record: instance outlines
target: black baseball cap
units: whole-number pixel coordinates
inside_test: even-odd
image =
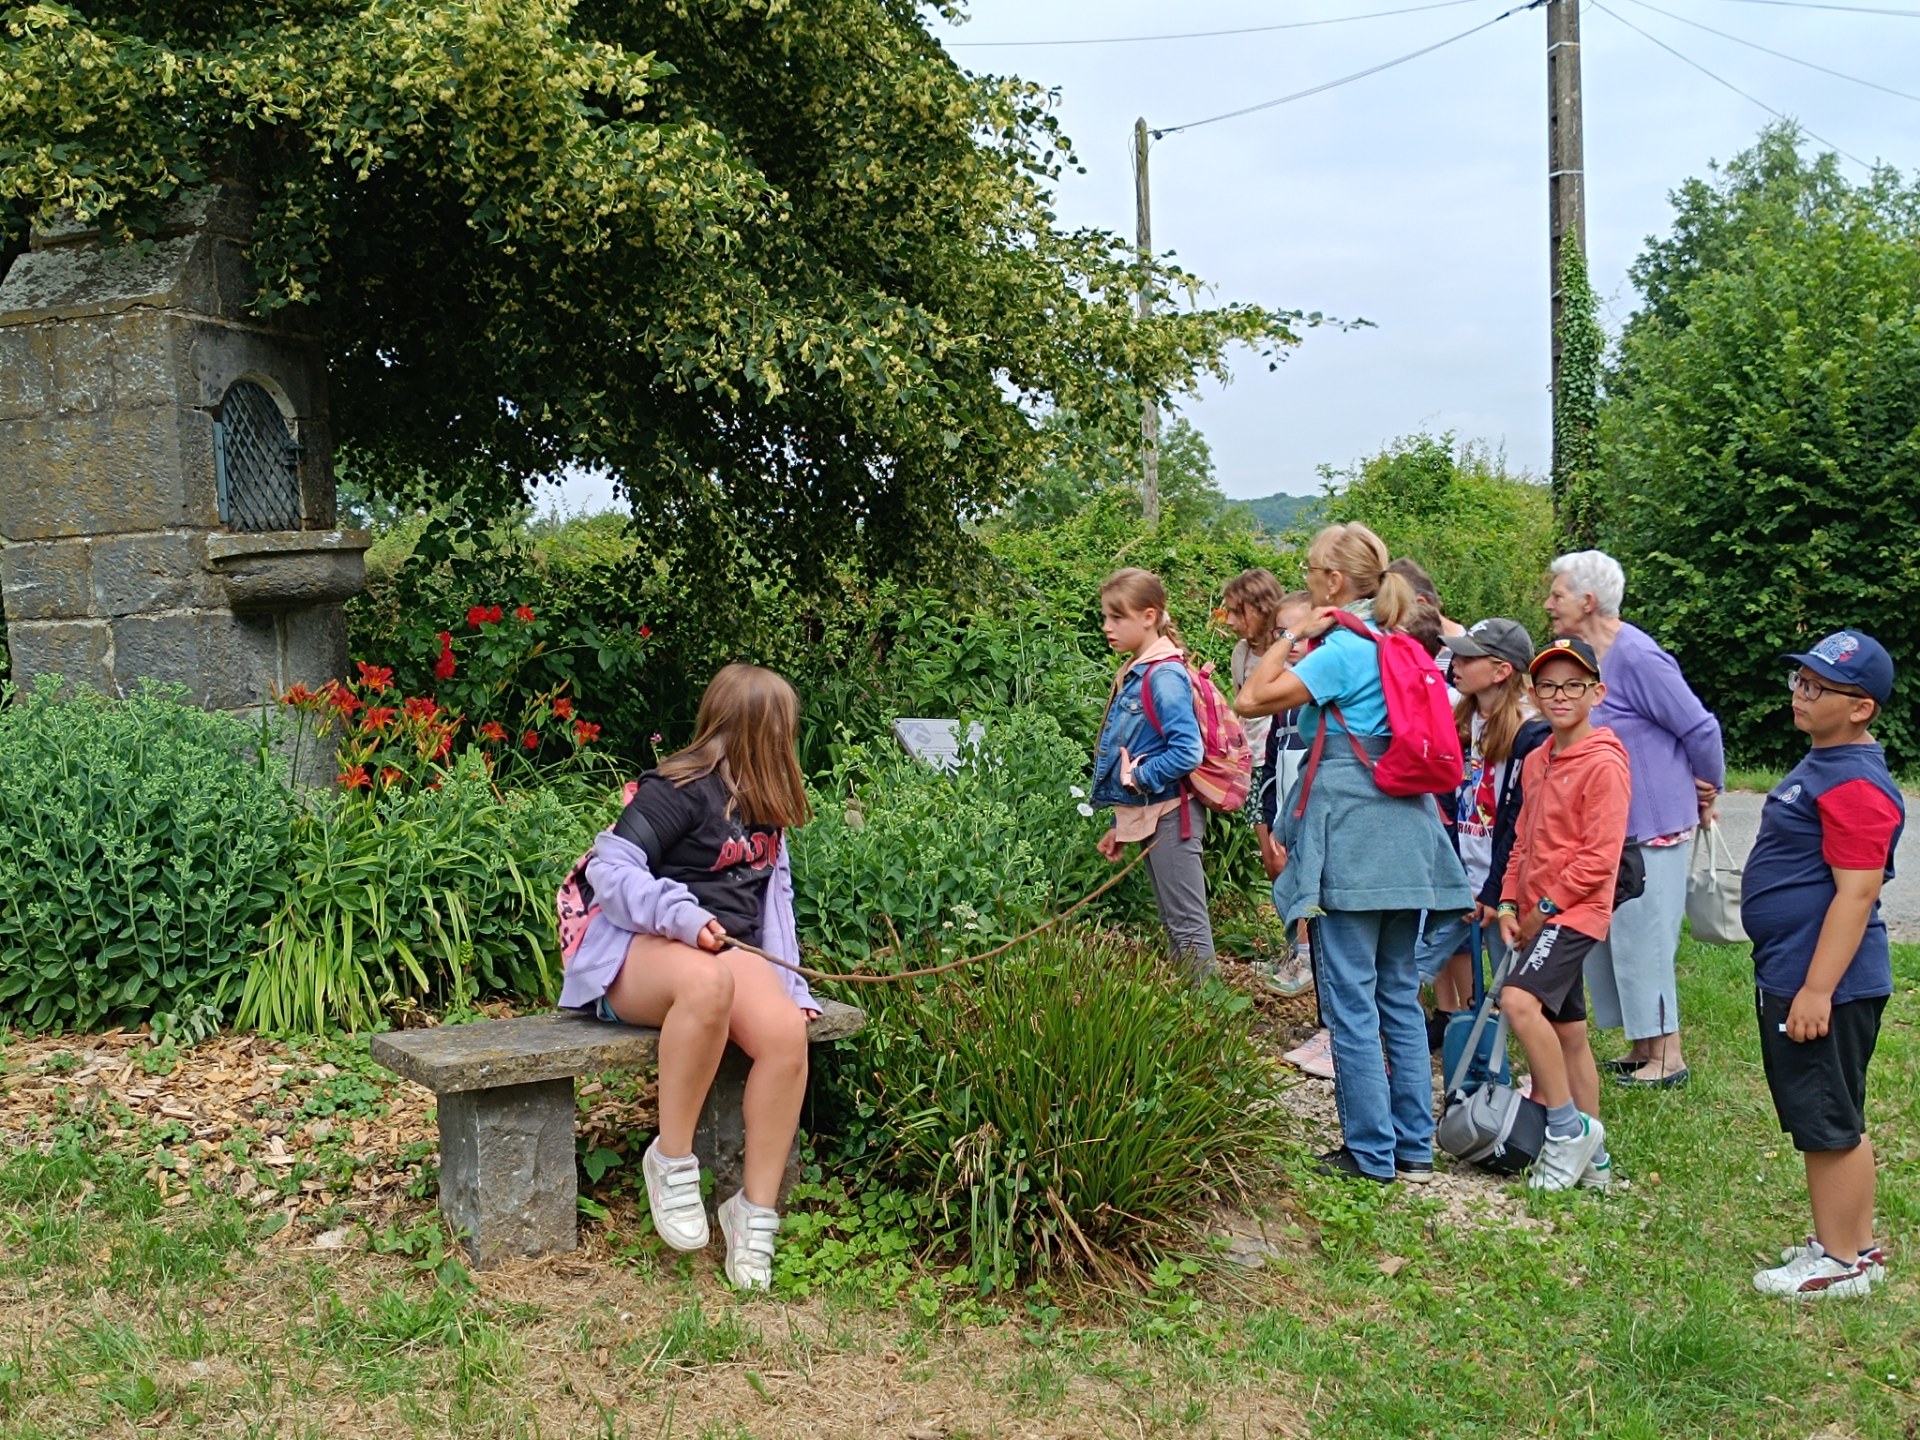
[[[1805,653],[1788,654],[1784,658],[1802,665],[1823,679],[1863,691],[1883,707],[1890,703],[1894,681],[1894,667],[1890,655],[1878,641],[1860,631],[1843,630],[1827,636]]]
[[[1590,644],[1582,638],[1558,638],[1535,655],[1528,666],[1529,675],[1535,674],[1544,663],[1557,658],[1571,660],[1583,668],[1596,679],[1600,679],[1600,667],[1598,658]]]
[[[1504,661],[1519,669],[1527,668],[1535,651],[1533,638],[1519,621],[1501,617],[1482,619],[1470,627],[1461,635],[1445,637],[1444,642],[1453,656],[1459,658],[1490,657]]]

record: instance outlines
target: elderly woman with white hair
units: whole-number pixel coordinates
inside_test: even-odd
[[[1595,946],[1585,963],[1593,1023],[1600,1028],[1624,1028],[1631,1053],[1603,1065],[1623,1086],[1682,1087],[1689,1076],[1681,1048],[1675,960],[1684,913],[1690,850],[1696,827],[1710,818],[1726,778],[1721,725],[1688,686],[1674,657],[1643,631],[1620,618],[1626,576],[1616,559],[1590,549],[1556,558],[1546,608],[1556,636],[1584,638],[1598,655],[1607,698],[1592,712],[1592,723],[1610,727],[1628,752],[1632,787],[1627,833],[1646,861],[1646,891],[1614,912],[1608,939]]]

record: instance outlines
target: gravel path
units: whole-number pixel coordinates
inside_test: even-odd
[[[1892,939],[1903,942],[1920,942],[1920,835],[1916,835],[1916,825],[1909,823],[1895,855],[1896,878],[1883,891],[1882,912]],[[1743,861],[1757,833],[1764,794],[1755,792],[1731,792],[1721,799],[1721,821],[1729,846]],[[1920,817],[1920,794],[1907,796],[1910,816]]]

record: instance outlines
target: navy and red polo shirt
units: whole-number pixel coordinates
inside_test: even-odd
[[[1765,993],[1791,999],[1804,984],[1828,908],[1837,893],[1832,869],[1883,870],[1888,880],[1894,875],[1893,857],[1904,822],[1904,803],[1879,743],[1864,743],[1814,748],[1767,797],[1755,843],[1744,865],[1741,906],[1742,924],[1752,941],[1757,985]],[[1834,991],[1833,1003],[1892,994],[1889,941],[1877,902],[1858,950]]]

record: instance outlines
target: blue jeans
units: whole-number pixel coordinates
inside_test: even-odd
[[[1335,1067],[1336,1102],[1345,1142],[1363,1171],[1378,1177],[1392,1177],[1396,1161],[1431,1162],[1434,1124],[1431,1065],[1415,960],[1421,916],[1419,910],[1329,912],[1315,921],[1314,955],[1321,1012],[1331,1033]]]

